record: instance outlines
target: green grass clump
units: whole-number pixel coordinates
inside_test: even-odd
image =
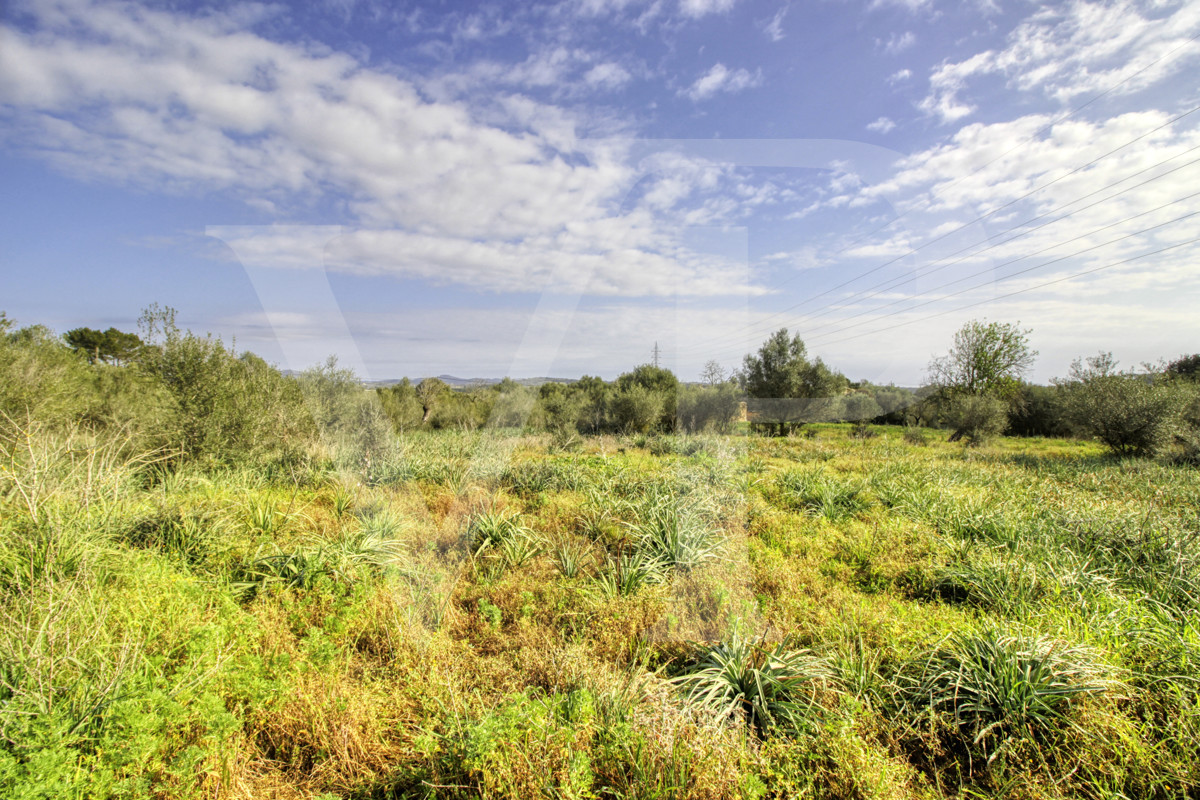
[[[862,485],[856,482],[842,480],[826,473],[822,467],[814,470],[791,470],[780,475],[776,480],[782,500],[793,509],[835,521],[866,511],[870,504]]]
[[[736,630],[729,640],[704,649],[694,667],[675,681],[686,693],[689,703],[696,708],[721,718],[734,718],[742,721],[760,736],[772,728],[795,732],[809,726],[817,715],[819,694],[826,689],[831,674],[826,663],[808,651],[792,649],[787,642],[781,642],[769,649],[761,639],[749,639]]]
[[[660,496],[653,499],[641,512],[639,520],[631,525],[631,532],[638,550],[651,560],[671,569],[692,570],[721,557],[725,540],[696,501],[682,501],[670,496]]]
[[[1088,647],[1063,643],[1050,637],[1027,634],[1012,635],[993,629],[979,633],[954,635],[934,650],[911,694],[911,707],[923,714],[944,715],[953,728],[969,739],[971,746],[981,748],[989,762],[1013,739],[1028,738],[1040,743],[1066,728],[1079,728],[1070,711],[1084,696],[1102,693],[1112,686],[1097,653]]]

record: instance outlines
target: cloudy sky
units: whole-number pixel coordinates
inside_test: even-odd
[[[333,353],[365,377],[617,374],[649,359],[657,342],[663,363],[693,381],[710,358],[730,369],[780,326],[801,334],[812,351],[854,379],[915,385],[958,327],[974,317],[1022,323],[1040,354],[1035,379],[1064,375],[1072,358],[1110,349],[1125,366],[1200,350],[1200,4],[1193,2],[1031,2],[919,0],[567,0],[537,4],[355,1],[285,4],[11,0],[0,15],[0,307],[19,323],[135,329],[140,309],[154,302],[175,307],[186,328],[220,335],[287,368],[304,368]]]

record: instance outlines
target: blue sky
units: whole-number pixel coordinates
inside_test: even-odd
[[[680,377],[694,380],[710,358],[731,369],[779,326],[801,334],[813,352],[852,378],[913,385],[963,322],[976,318],[1022,323],[1040,354],[1034,379],[1066,374],[1071,359],[1109,349],[1126,365],[1199,350],[1200,200],[1200,4],[1183,2],[943,2],[939,0],[820,0],[788,3],[741,0],[587,0],[524,5],[424,3],[191,4],[13,0],[0,17],[0,307],[20,323],[134,329],[141,309],[154,302],[175,307],[184,326],[229,338],[286,368],[301,369],[334,354],[365,377],[617,374],[648,360],[655,341]]]

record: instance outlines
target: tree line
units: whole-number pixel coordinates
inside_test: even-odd
[[[1123,371],[1107,352],[1075,362],[1068,375],[1044,387],[1024,381],[1037,355],[1029,346],[1029,331],[1008,323],[972,321],[959,330],[946,354],[931,361],[924,386],[916,390],[852,380],[810,354],[801,338],[781,328],[733,372],[709,361],[698,384],[682,382],[670,370],[645,363],[609,382],[590,375],[573,382],[527,387],[509,378],[492,385],[454,388],[434,377],[370,390],[333,359],[297,375],[286,375],[257,356],[210,335],[204,337],[178,328],[173,309],[151,306],[139,320],[139,334],[79,327],[59,336],[41,325],[19,327],[0,311],[0,411],[10,430],[73,425],[120,432],[130,447],[164,450],[175,460],[225,463],[254,460],[283,466],[333,446],[362,465],[371,463],[397,434],[425,428],[513,428],[550,433],[561,446],[582,435],[729,432],[743,420],[750,430],[768,435],[791,435],[810,422],[855,422],[858,435],[871,435],[871,424],[905,425],[912,429],[942,428],[950,438],[975,444],[997,435],[1094,437],[1120,456],[1149,456],[1167,452],[1196,461],[1200,455],[1200,354]]]

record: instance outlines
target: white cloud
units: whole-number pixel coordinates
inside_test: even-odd
[[[517,94],[497,93],[486,106],[427,99],[409,82],[322,47],[274,42],[244,29],[245,20],[233,12],[191,17],[127,4],[61,0],[37,5],[37,32],[0,27],[0,108],[9,145],[50,162],[69,175],[192,193],[229,192],[260,209],[288,215],[321,205],[346,209],[336,221],[363,230],[338,241],[336,269],[417,277],[497,292],[571,288],[581,282],[601,294],[754,292],[753,287],[729,282],[728,264],[680,248],[676,229],[692,215],[718,213],[711,201],[655,214],[622,203],[639,176],[625,159],[624,144],[580,138],[573,114]],[[509,69],[508,79],[537,84],[554,81],[565,66],[584,60],[575,52],[555,47]],[[616,64],[600,64],[588,73],[596,86],[617,86],[629,75]],[[710,91],[734,91],[756,80],[743,70],[725,74]]]
[[[576,10],[587,16],[599,16],[621,12],[628,8],[647,4],[647,0],[580,0],[575,6]]]
[[[888,77],[888,84],[894,84],[907,81],[912,77],[912,71],[906,68],[897,71]]]
[[[717,63],[709,71],[699,78],[687,89],[682,92],[695,101],[699,101],[710,98],[719,92],[725,92],[732,93],[759,86],[762,82],[762,74],[760,69],[752,73],[742,67],[732,71],[721,63]]]
[[[916,42],[916,36],[912,31],[907,31],[902,34],[891,34],[888,40],[883,46],[884,52],[889,55],[895,55],[912,47]]]
[[[1185,217],[1196,209],[1194,194],[1200,181],[1200,166],[1192,149],[1200,146],[1200,128],[1162,129],[1127,147],[1121,147],[1161,126],[1170,117],[1159,111],[1129,113],[1100,122],[1062,121],[1048,128],[1049,116],[1033,115],[1004,123],[967,125],[946,143],[903,159],[891,180],[859,189],[859,198],[889,198],[908,231],[855,243],[838,252],[885,261],[907,255],[909,265],[892,291],[859,303],[870,322],[914,297],[926,314],[1027,289],[1030,301],[1092,297],[1126,301],[1143,309],[1158,308],[1162,300],[1147,293],[1169,296],[1192,294],[1198,245],[1180,247],[1144,259],[1139,256],[1200,237],[1200,217]],[[1097,272],[1050,285],[1045,284],[1097,268]],[[1095,322],[1106,318],[1099,313],[1090,320],[1093,337],[1099,332]],[[981,224],[973,220],[996,211]]]
[[[872,10],[888,7],[895,7],[902,8],[910,12],[915,13],[931,6],[932,0],[872,0],[869,8]]]
[[[770,21],[763,28],[765,35],[773,42],[780,42],[785,36],[782,26],[783,20],[788,10],[789,6],[783,6],[778,10]]]
[[[713,13],[727,12],[733,7],[735,0],[680,0],[679,8],[682,15],[692,18],[698,18]]]
[[[896,123],[886,116],[882,116],[866,126],[867,130],[884,134],[888,133],[896,127]]]
[[[1200,52],[1200,42],[1188,41],[1200,31],[1200,4],[1184,2],[1094,3],[1078,1],[1044,7],[1011,31],[1005,49],[984,51],[959,62],[943,62],[931,74],[930,92],[919,107],[949,123],[973,112],[972,102],[959,98],[973,78],[993,74],[1005,75],[1009,89],[1037,93],[1060,102],[1070,102],[1079,95],[1113,89],[1117,95],[1139,91],[1189,67]]]
[[[976,109],[958,99],[958,94],[965,87],[967,78],[987,70],[993,55],[992,51],[973,56],[964,62],[952,63],[944,63],[934,70],[930,79],[931,91],[918,106],[928,114],[939,116],[943,122],[954,122],[972,113]]]
[[[594,66],[584,75],[584,79],[588,84],[609,90],[614,90],[623,86],[633,78],[630,72],[616,62],[605,62]]]

